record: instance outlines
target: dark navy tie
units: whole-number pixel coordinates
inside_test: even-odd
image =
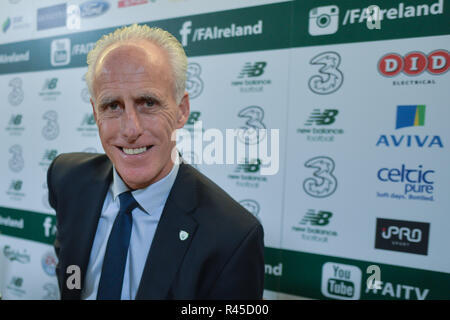
[[[130,191],[128,191],[119,195],[120,203],[120,210],[115,220],[109,237],[103,262],[102,270],[97,295],[97,300],[120,300],[126,263],[132,228],[132,216],[131,211],[138,206],[138,204],[132,195]]]

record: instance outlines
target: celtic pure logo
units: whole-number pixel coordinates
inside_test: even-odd
[[[309,195],[313,197],[322,198],[329,196],[334,193],[337,187],[337,179],[333,175],[333,173],[335,166],[334,162],[331,158],[323,156],[318,156],[320,157],[315,157],[309,160],[305,163],[305,167],[310,168],[316,169],[313,174],[314,177],[310,177],[305,180],[303,184],[304,191]]]
[[[260,210],[260,206],[258,202],[254,200],[250,199],[244,199],[246,200],[241,200],[239,203],[257,218],[259,218],[258,217]]]
[[[24,98],[24,94],[22,88],[22,80],[19,78],[13,78],[13,79],[9,81],[9,86],[12,87],[12,91],[9,93],[8,98],[10,104],[14,106],[18,106],[22,102]]]
[[[9,161],[9,166],[10,170],[14,172],[18,172],[22,170],[24,167],[24,160],[22,154],[22,148],[21,146],[16,144],[10,147],[9,152],[12,153],[12,157]]]
[[[335,52],[325,52],[318,55],[311,59],[310,64],[315,65],[323,65],[319,70],[319,75],[312,76],[309,80],[309,87],[314,93],[319,94],[329,94],[334,92],[338,90],[341,86],[343,82],[343,74],[338,68],[340,64],[341,60],[340,56]]]
[[[54,140],[59,134],[59,127],[57,121],[58,116],[56,111],[51,110],[47,112],[43,115],[43,119],[48,121],[44,127],[43,126],[42,133],[43,137],[48,140]]]
[[[246,125],[240,128],[237,136],[239,140],[243,143],[252,145],[261,142],[265,138],[266,134],[266,130],[260,130],[262,129],[266,129],[266,127],[262,121],[264,117],[264,111],[261,107],[257,106],[250,106],[243,109],[239,112],[238,117],[243,118],[247,118]]]
[[[190,99],[193,99],[197,97],[202,93],[203,89],[203,82],[201,78],[200,79],[201,70],[201,66],[197,63],[189,63],[187,68],[187,72],[186,89],[188,91]]]

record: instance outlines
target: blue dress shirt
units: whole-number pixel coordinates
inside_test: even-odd
[[[177,160],[174,166],[168,175],[162,179],[144,189],[139,189],[131,192],[140,206],[132,211],[133,221],[132,231],[125,269],[123,284],[121,295],[121,300],[131,300],[135,299],[152,241],[169,193],[177,176],[179,165]],[[113,171],[113,180],[104,201],[103,206],[91,252],[85,279],[85,284],[80,298],[87,300],[94,300],[96,299],[103,261],[109,236],[115,219],[119,211],[119,194],[129,190],[114,168]]]

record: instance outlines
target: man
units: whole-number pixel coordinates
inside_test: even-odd
[[[86,79],[91,96],[91,102],[101,141],[106,155],[79,153],[62,154],[55,159],[48,170],[49,202],[56,212],[58,230],[54,246],[58,258],[57,275],[62,299],[262,299],[264,271],[263,252],[263,228],[255,218],[215,184],[188,164],[180,163],[173,136],[175,130],[183,127],[189,115],[189,96],[185,90],[187,59],[181,44],[169,33],[160,29],[134,25],[116,31],[100,39],[88,56],[88,70]],[[71,281],[70,266],[77,266],[81,272],[81,287],[76,287]]]

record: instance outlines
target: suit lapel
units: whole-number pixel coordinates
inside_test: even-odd
[[[197,198],[195,182],[195,177],[191,173],[191,169],[189,165],[181,163],[179,169],[176,179],[167,200],[160,219],[146,262],[138,291],[135,299],[166,299],[172,282],[182,262],[183,258],[191,243],[197,228],[197,223],[190,214],[195,209],[197,202]]]
[[[76,217],[73,225],[79,225],[79,231],[75,233],[76,241],[71,241],[74,245],[67,251],[70,255],[70,264],[76,265],[80,266],[81,272],[81,279],[82,286],[81,290],[67,290],[67,294],[73,298],[77,299],[81,299],[81,291],[83,290],[85,278],[91,251],[97,228],[104,200],[112,179],[112,164],[109,159],[105,157],[105,161],[95,168],[93,175],[94,179],[83,185],[81,190],[79,199],[84,199],[78,206],[73,206],[77,212],[70,216]],[[82,223],[80,226],[80,220]]]

